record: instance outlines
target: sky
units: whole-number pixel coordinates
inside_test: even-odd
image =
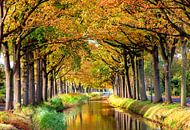
[[[0,64],[4,64],[3,55],[4,54],[0,54]],[[11,69],[13,66],[13,61],[11,61],[10,63]]]

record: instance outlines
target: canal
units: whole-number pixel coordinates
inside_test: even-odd
[[[64,112],[66,116],[67,130],[159,130],[163,129],[161,125],[148,121],[137,115],[126,111],[125,112],[112,108],[107,102],[103,101],[102,102],[98,101],[92,101],[94,102],[89,102],[80,106],[79,106],[65,110]]]

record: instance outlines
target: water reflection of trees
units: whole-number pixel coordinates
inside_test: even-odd
[[[125,113],[116,111],[111,107],[108,104],[99,102],[90,102],[81,106],[76,107],[69,109],[67,110],[69,111],[64,111],[64,113],[66,117],[66,121],[68,126],[67,130],[160,130],[160,129],[159,125],[145,120],[134,114],[129,113]]]
[[[139,119],[134,117],[134,115],[131,115],[127,113],[123,113],[116,111],[115,112],[115,116],[114,116],[115,118],[117,130],[156,130],[154,129],[158,130],[162,129],[159,126],[153,127],[148,126],[147,123],[143,122],[145,121],[139,120]]]

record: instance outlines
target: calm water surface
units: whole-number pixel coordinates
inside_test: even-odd
[[[90,102],[88,103],[83,105],[68,109],[64,112],[66,116],[67,124],[67,130],[161,130],[161,126],[148,121],[134,114],[127,112],[120,112],[117,110],[111,107],[108,103],[104,102]]]

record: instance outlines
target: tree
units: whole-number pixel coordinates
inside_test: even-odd
[[[186,86],[187,74],[186,69],[187,71],[187,42],[184,38],[183,36],[181,39],[181,44],[182,48],[181,46],[182,58],[182,71],[181,86],[181,106],[186,106],[186,96],[187,90],[186,92],[187,87]]]

